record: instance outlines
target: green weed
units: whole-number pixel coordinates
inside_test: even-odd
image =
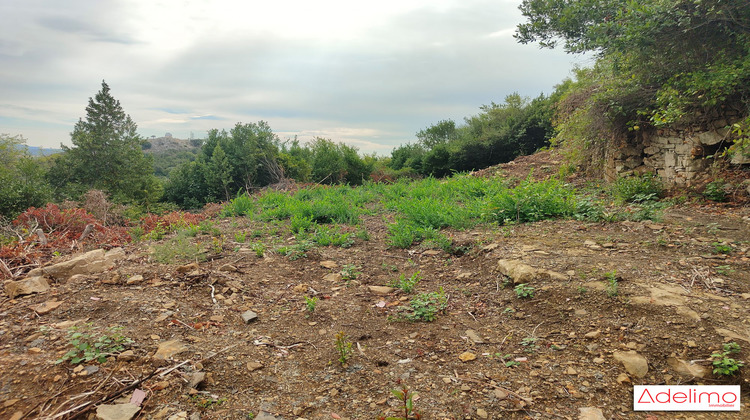
[[[732,342],[723,344],[723,352],[716,352],[711,355],[713,367],[714,365],[713,373],[719,375],[728,376],[732,376],[736,374],[740,367],[744,366],[743,362],[734,359],[728,356],[731,355],[740,353],[741,349],[739,345],[735,342]]]
[[[304,296],[306,306],[306,310],[311,313],[315,311],[319,298],[317,297],[313,297],[311,298],[307,296]]]
[[[119,333],[124,327],[107,327],[103,333],[96,333],[96,329],[91,323],[84,326],[74,326],[69,329],[67,338],[69,345],[74,347],[55,362],[58,364],[69,360],[71,364],[77,364],[83,362],[89,362],[95,360],[103,364],[109,356],[117,355],[135,341]]]
[[[447,303],[448,299],[442,287],[440,287],[438,292],[424,293],[419,294],[410,300],[410,305],[413,312],[405,316],[407,319],[413,321],[420,321],[431,322],[435,320],[438,313],[444,312],[447,307]]]
[[[533,298],[535,293],[535,287],[531,286],[526,283],[522,283],[515,286],[514,291],[518,298]]]
[[[651,173],[641,176],[623,177],[616,180],[611,187],[611,194],[617,199],[622,202],[628,202],[641,203],[658,200],[663,191],[663,186],[657,177]]]
[[[618,295],[619,291],[618,279],[616,270],[605,273],[604,277],[606,282],[606,292],[609,297],[614,297]]]
[[[421,271],[417,271],[408,278],[403,274],[400,275],[398,279],[391,280],[390,286],[400,289],[406,293],[411,293],[414,289],[421,279]]]
[[[402,386],[402,388],[391,390],[391,392],[399,401],[403,415],[396,417],[390,417],[380,416],[377,420],[417,420],[421,419],[421,415],[414,409],[414,397],[418,395],[409,390],[406,386]]]
[[[352,354],[352,346],[353,344],[348,338],[343,331],[336,334],[335,341],[334,345],[338,355],[338,360],[343,366],[348,361]]]

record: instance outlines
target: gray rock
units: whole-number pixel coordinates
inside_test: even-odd
[[[48,291],[50,287],[46,280],[40,276],[32,276],[19,281],[10,281],[5,284],[5,293],[12,299],[18,296],[36,293],[42,293]]]
[[[127,403],[128,404],[105,405],[100,405],[96,411],[96,418],[100,420],[130,420],[137,414],[140,409],[138,406]]]
[[[241,316],[244,322],[247,323],[257,320],[258,316],[255,312],[251,310],[248,310],[241,315]]]
[[[648,371],[648,361],[641,355],[634,351],[621,352],[617,351],[612,355],[615,359],[623,364],[627,372],[636,377],[641,378],[645,377]]]
[[[473,343],[478,344],[483,344],[484,340],[473,330],[466,330],[465,333],[466,335]]]
[[[206,376],[206,372],[194,372],[191,376],[188,384],[188,388],[193,388],[197,389],[197,386],[204,380]]]

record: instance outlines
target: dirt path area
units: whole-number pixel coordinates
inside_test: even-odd
[[[153,252],[168,240],[142,242],[114,252],[111,269],[52,280],[48,291],[0,299],[0,419],[94,417],[126,419],[368,419],[398,415],[398,403],[390,391],[404,386],[418,395],[413,402],[422,419],[688,419],[741,418],[750,411],[748,366],[733,376],[714,375],[711,356],[731,341],[741,346],[735,360],[750,360],[750,208],[724,205],[686,205],[669,208],[661,221],[597,223],[563,220],[448,232],[457,252],[390,249],[386,244],[387,227],[380,214],[362,218],[369,238],[357,238],[350,248],[317,247],[294,259],[228,239],[204,262],[156,263]],[[741,384],[744,402],[743,413],[633,413],[632,400],[633,384]],[[104,362],[55,363],[71,349],[69,334],[73,324],[86,334],[90,324],[98,335],[129,337],[133,342]],[[215,222],[224,238],[264,230],[264,224],[239,217]],[[417,297],[437,311],[432,322],[414,321]],[[134,412],[105,417],[99,404],[117,407],[135,401]],[[401,277],[419,279],[411,293],[388,287]],[[212,236],[200,233],[193,241],[211,243]],[[288,232],[276,232],[279,241],[293,242]]]

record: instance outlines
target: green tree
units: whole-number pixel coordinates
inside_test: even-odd
[[[31,206],[41,207],[51,198],[51,190],[49,184],[45,181],[43,169],[34,158],[29,155],[24,145],[26,140],[20,135],[13,136],[6,134],[0,134],[0,217],[13,218]]]
[[[218,196],[217,197],[227,201],[231,198],[229,186],[232,182],[232,175],[228,157],[219,144],[214,149],[211,158],[204,167],[205,171],[204,175],[208,189]]]
[[[595,112],[604,113],[620,127],[630,121],[632,126],[645,116],[647,122],[658,126],[679,122],[687,122],[707,108],[717,108],[734,102],[747,103],[746,96],[750,94],[750,3],[743,0],[524,0],[519,8],[528,21],[517,26],[516,38],[522,43],[539,42],[540,46],[552,48],[562,41],[567,52],[593,52],[598,56],[597,71],[603,75],[601,85],[590,93],[600,105]]]
[[[419,141],[419,143],[429,150],[441,144],[445,144],[457,138],[457,134],[456,123],[452,120],[442,120],[420,131],[416,135]]]
[[[65,183],[76,183],[86,188],[100,189],[110,194],[118,202],[150,202],[158,199],[160,187],[154,176],[151,158],[143,153],[142,148],[144,141],[136,132],[138,126],[123,110],[119,102],[111,95],[109,86],[103,80],[101,89],[93,98],[89,98],[85,119],[79,119],[71,135],[72,147],[62,145],[64,152],[63,156],[57,160],[52,172],[55,186],[65,188]]]

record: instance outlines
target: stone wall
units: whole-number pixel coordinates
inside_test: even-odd
[[[727,120],[717,120],[698,131],[674,129],[662,129],[644,133],[638,133],[634,138],[617,148],[612,148],[607,154],[605,166],[605,177],[609,182],[621,176],[634,174],[655,173],[668,185],[689,186],[706,171],[712,161],[709,157],[731,145]],[[750,163],[739,156],[732,163],[739,164]]]

